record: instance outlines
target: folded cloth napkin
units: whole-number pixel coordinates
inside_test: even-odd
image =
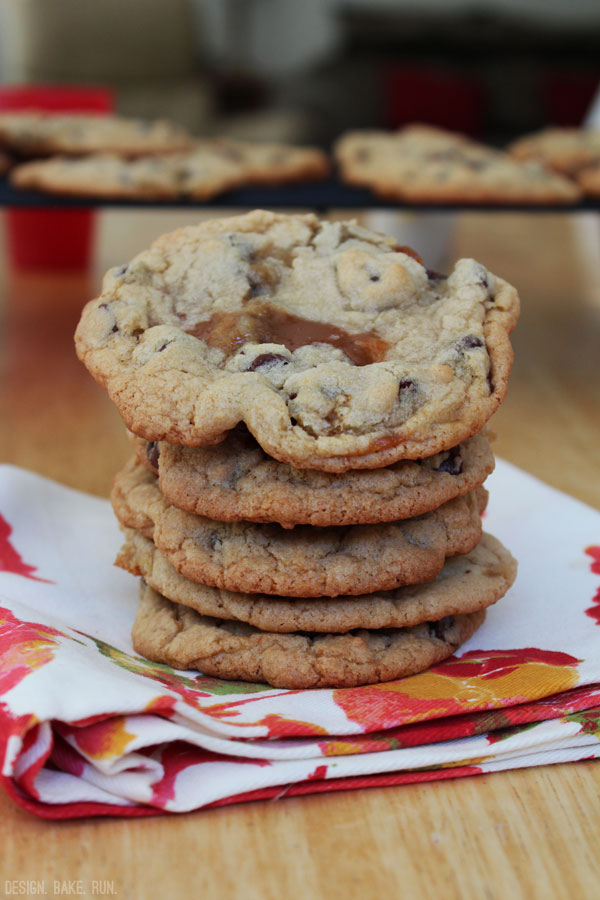
[[[141,815],[183,811],[238,801],[333,790],[441,779],[600,756],[600,546],[600,514],[500,460],[489,484],[491,497],[485,524],[519,558],[518,580],[507,596],[488,612],[486,623],[454,657],[421,674],[390,683],[346,689],[278,690],[264,685],[222,681],[148,662],[134,653],[129,635],[137,606],[137,580],[112,565],[122,538],[108,503],[10,466],[0,466],[0,756],[3,785],[20,805],[39,815],[56,819],[92,815]]]

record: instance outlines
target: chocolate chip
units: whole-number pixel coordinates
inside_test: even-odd
[[[259,277],[254,272],[250,271],[247,276],[250,289],[249,293],[251,297],[255,297],[259,295],[264,292],[266,285],[264,281]]]
[[[402,378],[399,383],[399,391],[410,391],[415,389],[415,385],[413,381],[407,378]]]
[[[290,417],[290,422],[292,426],[292,427],[297,425],[298,424],[296,419],[292,417]]]
[[[433,151],[426,155],[426,160],[434,162],[441,162],[456,161],[460,159],[460,152],[455,149],[443,150]]]
[[[491,375],[491,373],[488,373],[487,380],[488,385],[490,393],[491,394],[495,393],[494,392],[494,386],[493,381]]]
[[[244,260],[251,262],[255,259],[255,252],[251,244],[248,240],[237,234],[228,234],[226,238]]]
[[[447,276],[436,271],[431,269],[426,269],[426,273],[429,281],[433,282],[437,281],[446,280]]]
[[[159,443],[156,441],[147,442],[146,449],[146,456],[149,463],[153,469],[158,470],[158,465],[159,461],[160,451]]]
[[[486,168],[488,164],[486,160],[465,159],[464,162],[466,166],[470,169],[474,171],[478,171]]]
[[[455,447],[450,450],[448,456],[438,467],[435,471],[442,472],[446,472],[452,475],[459,475],[462,471],[462,459],[459,448]]]
[[[281,363],[285,365],[289,365],[289,360],[281,354],[273,353],[265,353],[256,357],[246,371],[255,371],[260,368],[268,368],[275,364]]]
[[[377,282],[380,280],[380,276],[378,275],[371,275],[370,277],[370,281],[373,282]]]
[[[239,162],[243,160],[243,155],[241,151],[236,147],[225,144],[218,147],[218,151],[219,155],[225,158],[235,162]]]
[[[468,335],[456,341],[456,349],[461,352],[470,349],[478,348],[484,346],[483,341],[479,338],[473,335]]]
[[[108,311],[110,310],[109,304],[105,303],[101,303],[97,308],[102,309]],[[114,323],[111,329],[110,333],[115,333],[119,331],[118,327],[116,323]]]
[[[174,342],[174,340],[165,340],[158,348],[157,346],[156,352],[161,352],[165,350],[168,346]]]
[[[447,633],[454,623],[454,620],[452,616],[448,616],[437,621],[428,623],[428,626],[431,636],[443,641],[445,641]]]
[[[490,288],[489,287],[489,284],[488,279],[486,275],[484,275],[478,282],[479,285],[486,289]]]
[[[128,265],[124,264],[119,267],[115,270],[115,274],[117,277],[121,277],[126,273],[128,269]]]
[[[222,540],[218,533],[214,532],[208,535],[206,542],[207,547],[211,551],[220,550],[222,545]]]

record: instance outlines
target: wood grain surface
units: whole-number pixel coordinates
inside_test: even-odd
[[[580,900],[599,897],[600,765],[589,762],[486,775],[443,782],[246,804],[184,815],[138,820],[95,820],[55,823],[35,819],[0,794],[0,897],[47,895],[115,896],[135,900],[200,896],[205,900],[279,900],[283,898],[414,898],[454,900],[562,898]],[[456,220],[449,257],[473,256],[519,287],[524,311],[514,337],[516,357],[508,398],[495,419],[496,453],[555,486],[600,509],[600,228],[597,216],[498,214],[463,214]],[[16,272],[5,262],[0,293],[0,461],[20,465],[82,490],[106,496],[113,472],[124,462],[129,450],[117,412],[74,357],[71,337],[83,303],[98,289],[100,272],[129,258],[160,233],[200,217],[196,213],[104,212],[101,224],[97,272],[86,275]]]

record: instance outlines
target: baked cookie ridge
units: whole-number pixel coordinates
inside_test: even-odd
[[[306,597],[366,593],[429,580],[439,573],[447,557],[468,552],[479,542],[481,534],[481,514],[487,502],[487,491],[480,487],[463,497],[458,497],[420,517],[381,524],[323,528],[302,525],[288,531],[277,525],[242,522],[224,523],[180,510],[167,503],[159,490],[156,477],[133,460],[115,479],[111,498],[117,518],[125,527],[137,529],[153,541],[177,570],[191,580],[232,591]]]
[[[358,596],[327,598],[288,598],[231,592],[193,582],[181,575],[154,544],[134,529],[124,529],[125,542],[115,563],[135,575],[140,575],[145,583],[171,601],[194,609],[198,614],[224,619],[245,622],[261,630],[282,633],[306,632],[346,633],[357,628],[374,629],[408,627],[454,615],[476,612],[495,603],[506,593],[516,576],[516,562],[502,544],[490,535],[484,534],[479,544],[468,554],[447,559],[439,575],[428,583]]]
[[[375,523],[414,517],[436,508],[454,497],[463,495],[483,483],[493,469],[494,461],[488,437],[482,434],[476,435],[454,448],[421,460],[401,460],[387,467],[368,470],[355,470],[339,474],[311,469],[299,469],[269,457],[247,430],[233,429],[222,443],[213,446],[189,448],[164,442],[150,442],[129,433],[138,461],[159,476],[160,490],[169,503],[181,509],[222,521],[275,522],[287,528],[300,524],[323,526]]]
[[[450,656],[485,620],[485,610],[465,615],[459,615],[405,629],[357,630],[345,635],[299,633],[295,634],[278,634],[258,630],[245,623],[226,621],[198,615],[194,610],[173,603],[142,583],[140,590],[141,599],[132,634],[134,649],[151,660],[181,669],[196,669],[204,674],[228,679],[265,682],[275,687],[294,689],[328,687],[350,687],[362,684],[389,681],[422,671]]]

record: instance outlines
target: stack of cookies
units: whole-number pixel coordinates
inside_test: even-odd
[[[95,377],[106,387],[132,434],[134,457],[116,478],[111,500],[126,537],[117,563],[141,577],[141,600],[133,631],[135,650],[156,661],[218,677],[264,682],[287,688],[347,686],[391,680],[423,670],[452,654],[484,620],[486,608],[503,596],[515,577],[516,563],[496,539],[481,532],[481,518],[488,496],[483,484],[494,463],[484,425],[504,398],[512,357],[508,336],[519,314],[517,291],[473,260],[460,260],[449,277],[427,271],[415,252],[351,222],[324,222],[311,215],[288,216],[258,211],[234,218],[214,220],[164,236],[130,263],[107,273],[101,295],[86,306],[76,334],[77,353]]]

